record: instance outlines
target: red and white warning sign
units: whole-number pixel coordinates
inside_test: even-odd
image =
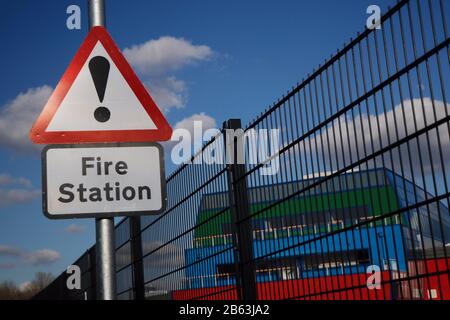
[[[170,139],[172,130],[165,118],[104,27],[93,27],[89,33],[64,74],[30,132],[30,139],[35,143],[41,144],[56,143],[126,142],[137,142],[164,141]]]

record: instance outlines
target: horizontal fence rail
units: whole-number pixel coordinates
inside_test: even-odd
[[[449,171],[450,161],[449,46],[446,17],[450,9],[447,2],[440,0],[398,1],[382,16],[379,29],[366,29],[254,120],[242,127],[239,119],[225,121],[221,132],[167,178],[168,207],[162,215],[123,219],[116,227],[117,294],[119,299],[231,300],[254,299],[339,300],[450,299],[450,212]],[[65,272],[34,299],[96,299],[95,245],[76,261],[82,272],[81,290],[67,290]],[[220,151],[230,161],[223,164],[209,164],[202,160]]]

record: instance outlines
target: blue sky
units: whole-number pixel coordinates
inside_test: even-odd
[[[295,1],[234,1],[137,1],[107,0],[107,28],[121,50],[128,48],[127,56],[140,77],[163,110],[172,127],[197,117],[219,127],[225,119],[238,117],[247,123],[321,63],[364,27],[367,18],[366,9],[370,4],[378,4],[383,12],[396,1],[349,0]],[[28,130],[87,33],[86,1],[22,1],[2,2],[0,13],[0,39],[2,39],[0,88],[0,281],[12,280],[20,284],[31,279],[35,271],[48,271],[57,275],[94,243],[94,223],[92,219],[55,221],[45,218],[41,210],[40,190],[41,178],[39,150],[26,140]],[[80,4],[82,16],[82,30],[67,30],[66,25],[66,7],[72,4]],[[156,49],[164,53],[161,60],[140,61],[138,56]]]

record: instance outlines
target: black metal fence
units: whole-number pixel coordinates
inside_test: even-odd
[[[382,17],[379,29],[366,29],[242,130],[240,120],[226,120],[221,132],[201,149],[187,164],[183,165],[167,178],[168,207],[162,215],[123,219],[116,227],[117,292],[121,299],[450,299],[449,271],[450,229],[449,199],[450,159],[450,122],[447,94],[449,87],[449,41],[445,19],[450,11],[448,3],[441,0],[400,1]],[[81,290],[67,290],[65,273],[34,298],[95,299],[95,251],[93,246],[76,263],[83,271]]]

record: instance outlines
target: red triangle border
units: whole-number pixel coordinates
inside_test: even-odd
[[[172,134],[172,129],[144,86],[122,54],[105,28],[100,26],[92,28],[86,37],[52,94],[40,115],[30,131],[29,136],[32,142],[38,144],[90,143],[99,142],[148,142],[165,141],[170,139]],[[69,131],[47,132],[46,129],[90,54],[99,40],[144,108],[155,124],[157,129],[149,130],[115,130],[93,131]]]

